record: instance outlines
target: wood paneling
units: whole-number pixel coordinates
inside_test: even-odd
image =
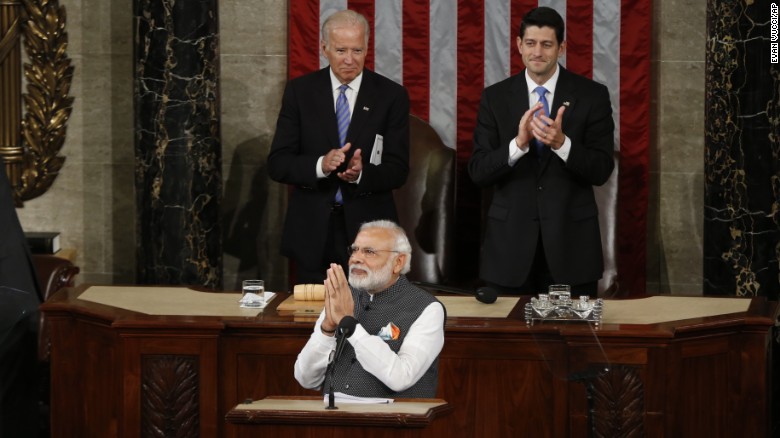
[[[445,400],[454,408],[433,436],[494,436],[587,437],[592,426],[595,436],[713,436],[768,436],[770,420],[769,361],[772,343],[770,332],[777,314],[777,304],[754,297],[749,312],[642,326],[605,325],[594,331],[587,325],[546,324],[527,326],[522,318],[523,299],[507,319],[450,318],[447,322],[437,397]],[[174,406],[199,414],[196,422],[188,415],[186,427],[196,424],[200,437],[250,437],[250,433],[224,421],[226,414],[240,402],[274,396],[319,395],[299,387],[293,376],[293,363],[310,334],[313,321],[295,321],[292,316],[277,316],[274,306],[287,297],[281,295],[257,318],[148,316],[77,299],[84,287],[63,290],[42,306],[52,324],[52,428],[55,436],[137,437],[149,425],[180,421]],[[291,434],[296,426],[272,425],[272,433]],[[197,396],[184,390],[188,381],[197,381]],[[327,432],[327,436],[348,436],[337,428]],[[312,436],[310,431],[296,430],[297,436]]]

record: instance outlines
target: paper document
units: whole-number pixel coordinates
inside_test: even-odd
[[[335,403],[368,404],[387,404],[395,402],[393,399],[383,398],[361,397],[354,396],[346,394],[339,392],[334,392]],[[329,394],[325,394],[324,399],[325,404],[329,404]]]
[[[378,134],[377,134],[375,138],[375,142],[372,148],[371,155],[369,160],[370,164],[376,165],[380,165],[382,163],[383,143],[383,136]]]
[[[272,300],[276,293],[272,292],[264,291],[262,298],[260,295],[253,293],[246,293],[239,301],[241,307],[250,308],[263,308]]]

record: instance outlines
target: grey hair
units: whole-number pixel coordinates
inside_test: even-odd
[[[391,231],[395,237],[395,243],[393,247],[393,250],[406,255],[405,263],[401,270],[401,274],[405,274],[409,272],[410,268],[412,253],[412,248],[410,243],[403,228],[394,222],[389,220],[378,220],[364,223],[360,227],[359,232],[372,228],[378,228]]]
[[[329,43],[329,34],[334,28],[344,26],[351,26],[362,25],[364,29],[365,41],[366,48],[368,46],[368,42],[370,31],[369,24],[366,18],[361,14],[352,10],[343,10],[331,14],[324,22],[322,26],[321,35],[322,40],[327,48]]]

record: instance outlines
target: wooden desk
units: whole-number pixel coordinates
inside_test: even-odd
[[[771,333],[777,314],[777,303],[755,297],[747,312],[646,325],[606,324],[594,334],[583,324],[539,324],[528,328],[522,318],[524,298],[507,318],[450,318],[447,322],[437,397],[446,400],[455,410],[444,419],[449,437],[484,436],[587,437],[588,411],[586,389],[589,385],[594,400],[592,422],[601,436],[656,436],[761,437],[770,434],[770,373]],[[151,430],[177,431],[179,436],[238,437],[238,428],[224,420],[230,409],[247,399],[257,400],[273,395],[319,395],[300,388],[293,376],[293,362],[309,336],[313,323],[275,314],[275,306],[287,296],[277,296],[259,317],[150,316],[77,299],[86,286],[63,290],[42,306],[52,326],[52,436],[139,437]],[[568,380],[589,367],[609,367],[609,371],[584,383]]]
[[[398,400],[389,404],[354,405],[337,404],[338,410],[326,410],[322,395],[310,397],[268,397],[262,400],[238,405],[229,411],[226,417],[227,422],[235,426],[237,438],[265,436],[276,437],[293,436],[301,436],[304,429],[311,437],[353,437],[360,436],[380,438],[446,437],[447,426],[441,418],[451,412],[452,408],[446,401],[438,399]]]

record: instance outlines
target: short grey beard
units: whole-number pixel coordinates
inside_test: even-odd
[[[374,271],[370,270],[364,265],[351,264],[349,267],[351,272],[354,267],[368,273],[365,277],[360,278],[356,278],[351,275],[349,277],[349,284],[354,288],[364,290],[368,292],[377,292],[385,288],[392,278],[392,269],[394,259],[389,259],[386,265]]]

